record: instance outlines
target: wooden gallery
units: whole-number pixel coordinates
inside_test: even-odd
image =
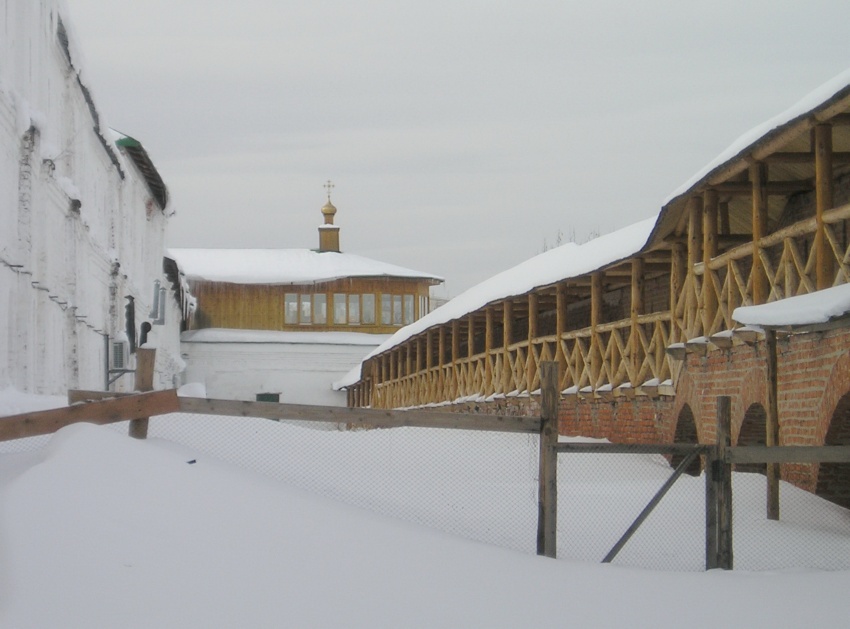
[[[580,246],[569,244],[547,252],[485,282],[403,330],[372,352],[348,379],[348,405],[387,408],[442,404],[489,413],[538,412],[539,366],[544,360],[558,362],[561,394],[559,421],[561,434],[608,438],[615,442],[714,443],[717,396],[731,396],[733,445],[770,444],[768,426],[778,425],[778,445],[850,445],[850,128],[850,73],[844,73],[793,107],[745,135],[668,198],[655,217]],[[846,464],[782,464],[782,478],[850,507],[850,472]]]

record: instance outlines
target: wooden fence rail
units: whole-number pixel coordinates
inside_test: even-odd
[[[61,408],[9,416],[0,418],[0,441],[3,441],[50,434],[70,424],[84,422],[99,424],[108,424],[180,411],[176,389],[152,392],[128,395],[69,406]]]
[[[410,427],[440,428],[536,434],[540,432],[541,421],[539,417],[515,416],[498,416],[479,414],[443,412],[428,410],[408,410],[402,411],[273,403],[192,398],[180,398],[180,412],[212,415],[252,417],[276,420],[301,420],[339,424],[352,428],[371,428]]]

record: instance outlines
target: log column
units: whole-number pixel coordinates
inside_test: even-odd
[[[714,332],[713,326],[718,306],[718,301],[713,272],[710,268],[711,260],[717,255],[718,215],[718,195],[716,190],[710,189],[705,192],[703,196],[702,228],[703,236],[703,266],[704,270],[702,292],[703,310],[703,328],[704,334],[709,335]]]
[[[556,331],[558,340],[556,351],[556,359],[559,365],[559,387],[561,383],[561,376],[566,373],[567,363],[567,358],[563,346],[563,337],[567,331],[568,318],[567,313],[567,287],[566,283],[559,283],[556,289]]]
[[[502,393],[507,394],[513,390],[512,384],[513,374],[510,358],[510,352],[509,347],[512,341],[513,302],[509,300],[504,301],[503,320],[503,364],[501,388]]]
[[[526,374],[527,390],[530,395],[532,393],[534,378],[537,372],[537,365],[534,353],[533,342],[538,337],[539,305],[539,298],[537,294],[533,292],[528,295],[528,341],[526,367]]]
[[[670,332],[670,343],[676,343],[685,340],[687,313],[683,311],[682,319],[678,317],[679,304],[686,281],[687,272],[687,255],[686,246],[681,242],[674,242],[671,247],[670,296],[671,327]]]
[[[818,290],[832,287],[834,280],[834,261],[826,235],[823,214],[834,206],[832,166],[833,158],[832,126],[827,124],[820,124],[815,126],[814,133],[816,200],[816,223],[815,246],[817,273],[816,278]]]
[[[451,355],[452,367],[451,371],[452,387],[452,394],[455,399],[461,395],[459,390],[460,376],[459,371],[460,367],[459,363],[460,359],[460,320],[455,318],[452,322],[452,338]]]
[[[752,233],[753,245],[751,277],[752,281],[752,301],[754,305],[766,303],[769,297],[769,286],[767,276],[761,261],[759,244],[761,239],[767,235],[768,227],[768,203],[767,186],[768,174],[766,164],[760,162],[750,165],[750,176],[752,187]]]
[[[425,333],[426,345],[426,353],[425,358],[426,366],[425,389],[424,400],[433,400],[433,377],[432,373],[433,363],[433,356],[434,350],[433,335],[431,330],[427,330]]]
[[[602,307],[603,275],[599,270],[591,274],[591,337],[590,360],[590,386],[594,389],[598,387],[600,375],[602,371],[602,363],[603,355],[601,347],[601,339],[598,331],[598,327],[601,322]]]
[[[630,357],[632,378],[630,380],[632,387],[637,387],[640,383],[635,381],[639,374],[643,360],[639,326],[639,316],[643,313],[644,305],[644,262],[642,258],[637,257],[632,260],[631,279],[631,292],[630,315],[631,319],[630,342]]]
[[[493,383],[493,372],[492,365],[493,358],[492,354],[493,350],[494,322],[494,314],[492,306],[485,309],[485,380],[482,394],[486,396],[492,393],[494,388]]]
[[[695,270],[696,264],[702,260],[702,197],[693,197],[689,200],[688,209],[688,275],[690,279],[690,288],[687,293],[684,316],[686,337],[694,337],[700,334],[700,299],[701,293],[699,279]]]
[[[475,365],[472,359],[474,355],[475,316],[471,313],[468,319],[467,342],[467,358],[469,359],[465,367],[466,369],[465,389],[461,395],[467,396],[473,393],[475,369]]]
[[[442,399],[438,401],[444,401],[445,397],[445,369],[444,371],[446,348],[446,325],[441,325],[439,329],[438,340],[438,391],[439,395]]]

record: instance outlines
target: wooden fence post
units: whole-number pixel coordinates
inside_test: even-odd
[[[732,494],[731,477],[731,464],[727,462],[726,452],[731,445],[731,397],[721,395],[718,399],[717,414],[717,437],[718,461],[716,478],[717,486],[718,560],[718,567],[727,570],[731,570],[733,566]]]
[[[718,396],[717,403],[716,445],[709,449],[706,462],[706,569],[720,568],[730,570],[733,566],[733,548],[731,464],[727,462],[727,450],[731,444],[731,398],[727,396]]]
[[[718,568],[717,535],[717,507],[716,484],[714,476],[718,465],[717,446],[708,446],[705,459],[705,514],[706,518],[705,529],[706,536],[705,565],[706,570]]]
[[[766,446],[777,446],[779,442],[778,393],[778,364],[776,330],[766,329],[765,335],[767,354],[767,399]],[[767,520],[779,520],[780,507],[779,502],[780,465],[776,463],[766,463],[767,492]]]
[[[558,442],[558,362],[546,361],[540,364],[541,405],[540,462],[539,478],[538,513],[537,554],[556,558],[557,511],[557,455],[556,446]]]
[[[153,391],[153,381],[156,349],[138,348],[136,352],[135,390],[140,392]],[[143,439],[147,437],[149,418],[148,417],[136,419],[130,421],[128,433],[132,438]]]

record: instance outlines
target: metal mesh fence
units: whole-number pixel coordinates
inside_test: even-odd
[[[734,472],[732,476],[733,498],[733,548],[735,569],[759,571],[799,568],[842,570],[850,569],[850,511],[787,482],[780,482],[779,521],[768,520],[766,516],[766,477],[760,473]]]
[[[206,455],[249,469],[294,487],[388,516],[415,522],[459,536],[528,553],[537,551],[538,436],[458,430],[415,428],[343,431],[321,424],[187,414],[174,414],[151,419],[149,437],[187,446],[198,457]],[[600,563],[673,472],[664,455],[563,453],[558,457],[558,558]],[[784,482],[780,490],[780,521],[766,520],[765,478],[762,474],[733,472],[734,567],[741,570],[770,570],[795,568],[850,569],[850,511]],[[703,571],[705,564],[705,478],[683,475],[614,559],[613,564],[672,571]],[[1,453],[27,452],[43,447],[51,438],[46,436],[0,443]],[[127,422],[111,426],[127,434]]]
[[[538,436],[421,428],[340,431],[323,424],[277,422],[261,419],[175,414],[151,420],[148,438],[161,438],[182,444],[268,476],[295,487],[379,513],[425,525],[463,537],[523,551],[536,551]]]
[[[601,562],[674,471],[665,457],[657,454],[621,454],[561,453],[558,460],[558,557]],[[703,478],[683,475],[674,485],[613,560],[613,564],[674,571],[702,571],[705,565],[705,482]]]

